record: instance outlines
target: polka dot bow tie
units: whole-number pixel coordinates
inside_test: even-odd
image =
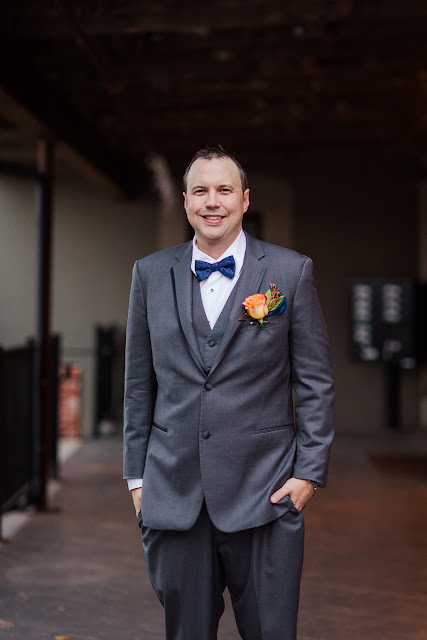
[[[225,276],[230,279],[234,278],[235,272],[235,261],[233,255],[228,256],[219,262],[212,263],[208,263],[200,260],[195,260],[195,266],[196,274],[199,280],[202,281],[208,278],[214,271],[218,271]]]

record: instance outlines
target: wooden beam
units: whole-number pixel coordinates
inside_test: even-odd
[[[118,151],[108,148],[94,127],[82,117],[45,77],[26,60],[21,57],[21,53],[11,42],[7,42],[3,39],[0,43],[0,110],[5,118],[13,122],[34,136],[50,136],[61,142],[60,149],[64,158],[85,172],[90,166],[92,176],[97,175],[102,183],[106,184],[117,193],[123,193],[131,196],[141,192],[141,187],[146,187],[150,175]]]
[[[320,0],[310,0],[288,3],[278,0],[245,0],[228,0],[226,12],[211,5],[194,0],[178,5],[174,2],[141,3],[137,0],[127,2],[90,0],[73,0],[73,10],[79,18],[87,34],[97,36],[115,35],[174,34],[190,35],[202,39],[212,32],[255,29],[264,31],[278,26],[299,27],[300,38],[325,36],[324,25],[355,25],[358,30],[365,27],[381,35],[389,29],[395,30],[411,24],[415,27],[427,18],[427,6],[425,0],[413,0],[409,3],[401,0],[379,0],[361,3],[354,0],[337,0],[331,3]],[[2,22],[17,36],[59,39],[73,38],[73,29],[62,19],[55,3],[36,1],[26,3],[7,3],[1,10]]]
[[[0,174],[23,179],[27,179],[33,181],[38,179],[39,175],[37,171],[34,167],[28,165],[12,162],[6,162],[0,160]]]
[[[213,30],[245,29],[262,26],[269,27],[279,24],[293,24],[306,21],[331,21],[345,19],[351,12],[352,4],[351,0],[338,0],[326,3],[322,0],[305,0],[301,2],[286,3],[275,0],[265,0],[261,3],[257,0],[228,0],[226,10],[194,0],[178,5],[172,0],[153,3],[142,3],[137,0],[125,2],[109,2],[101,3],[97,0],[73,0],[73,9],[80,19],[88,35],[100,35],[124,33],[135,34],[154,33],[178,33],[202,37]],[[23,10],[21,5],[8,4],[3,10],[17,34],[22,35],[58,37],[71,37],[72,31],[67,24],[62,22],[54,4],[47,9],[45,3],[36,2],[28,2]]]

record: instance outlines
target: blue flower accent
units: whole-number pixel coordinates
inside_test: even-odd
[[[269,312],[266,317],[266,319],[283,313],[286,310],[287,306],[287,300],[285,296],[284,298],[281,302],[274,310]]]

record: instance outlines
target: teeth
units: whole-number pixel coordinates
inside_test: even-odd
[[[213,220],[217,220],[222,218],[222,216],[205,216],[204,215],[205,219]]]

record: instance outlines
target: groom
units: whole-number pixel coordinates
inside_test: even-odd
[[[165,610],[167,640],[214,640],[224,606],[222,594],[225,587],[229,589],[239,633],[244,640],[295,640],[304,538],[303,509],[317,487],[326,485],[328,461],[333,434],[333,381],[328,340],[316,292],[311,259],[292,251],[256,240],[242,231],[242,219],[250,204],[246,174],[236,159],[219,146],[200,150],[191,161],[184,175],[184,206],[195,236],[192,242],[156,253],[134,263],[127,332],[124,441],[124,476],[128,481],[141,528],[147,567],[154,589]],[[293,407],[292,388],[297,396]]]

